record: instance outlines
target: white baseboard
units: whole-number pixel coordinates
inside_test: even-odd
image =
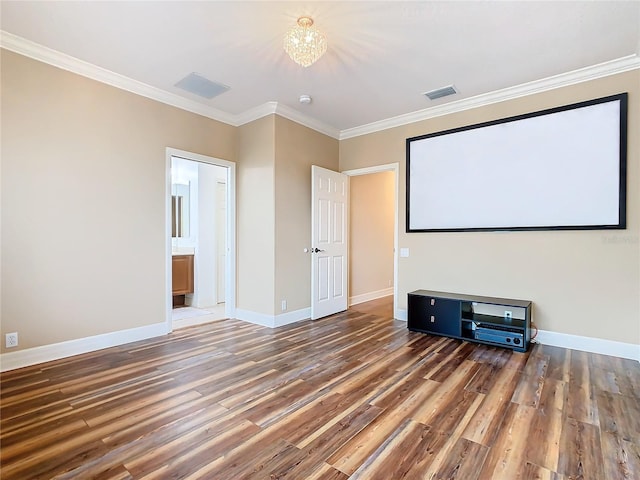
[[[273,328],[293,323],[310,318],[310,307],[277,315],[271,315],[240,309],[235,309],[235,318],[240,320],[259,325]]]
[[[251,323],[258,325],[270,327],[274,327],[274,320],[275,316],[271,315],[263,314],[247,310],[236,308],[235,314],[234,318]]]
[[[0,355],[0,371],[7,371],[120,345],[163,335],[168,333],[167,324],[163,322],[141,327],[104,334],[6,353]],[[582,336],[540,330],[535,340],[542,344],[560,347],[640,361],[640,345]],[[310,308],[306,308],[278,315],[266,315],[237,308],[235,318],[252,323],[274,328],[310,318]],[[407,309],[396,309],[395,319],[402,321],[407,321]]]
[[[283,313],[275,316],[275,327],[283,326],[289,324],[304,320],[310,319],[311,315],[311,310],[309,306],[308,308],[300,309],[295,311]]]
[[[89,337],[20,350],[15,352],[4,353],[0,355],[0,371],[6,371],[81,354],[163,335],[168,333],[167,323],[163,322],[136,328],[107,333]]]
[[[394,289],[395,288],[391,287],[386,289],[375,291],[349,297],[348,301],[350,306],[381,298],[395,294],[394,293]]]
[[[550,331],[540,330],[536,336],[535,340],[544,345],[556,346],[571,349],[600,354],[635,360],[640,362],[640,345],[590,337],[559,333]]]
[[[540,330],[537,335],[535,340],[544,345],[556,346],[571,349],[600,354],[635,360],[640,362],[640,345],[632,344],[590,337],[559,333],[550,331]],[[395,315],[395,320],[407,321],[407,309],[397,309]]]

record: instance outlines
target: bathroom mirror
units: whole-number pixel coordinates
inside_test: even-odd
[[[190,215],[190,211],[189,207],[190,201],[190,185],[180,184],[172,184],[171,211],[172,209],[172,237],[174,238],[189,237]]]

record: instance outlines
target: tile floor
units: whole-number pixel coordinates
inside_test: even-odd
[[[209,307],[201,308],[187,307],[189,306],[173,308],[172,313],[172,317],[173,329],[182,328],[207,323],[212,321],[219,320],[226,318],[225,313],[225,304],[223,303]]]

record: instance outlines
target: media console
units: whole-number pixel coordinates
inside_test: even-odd
[[[527,352],[530,343],[532,302],[530,301],[423,290],[418,290],[408,294],[408,330],[450,337],[468,341],[509,348],[521,352]]]

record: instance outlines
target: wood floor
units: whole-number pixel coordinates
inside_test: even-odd
[[[405,323],[392,320],[390,302],[386,299],[361,305],[337,316],[271,329],[231,320],[184,329],[159,338],[5,373],[1,379],[1,479],[14,479],[279,479],[312,480],[376,479],[385,480],[412,479],[584,479],[591,480],[640,479],[640,364],[635,361],[537,345],[527,355],[407,331]]]

